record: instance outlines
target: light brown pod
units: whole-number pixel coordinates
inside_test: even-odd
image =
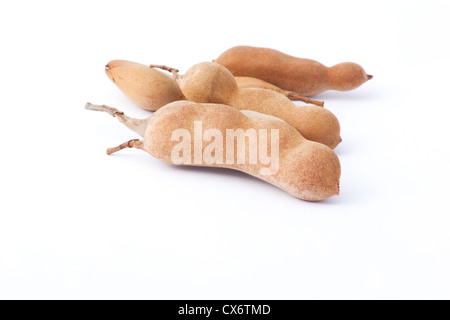
[[[295,92],[284,90],[274,85],[263,80],[251,77],[234,77],[240,89],[252,88],[267,89],[275,91],[284,95],[288,98],[293,101],[301,101],[307,103],[316,105],[321,107],[325,106],[323,101],[313,100],[299,94]]]
[[[250,110],[273,116],[282,119],[299,131],[306,139],[322,143],[334,149],[342,140],[340,136],[340,126],[337,118],[328,110],[309,105],[301,106],[297,106],[284,95],[272,90],[248,88],[239,88],[234,77],[225,67],[213,62],[205,62],[196,65],[189,69],[182,77],[180,81],[180,86],[183,93],[188,100],[200,103],[214,103],[225,104],[236,108],[240,110]]]
[[[167,104],[174,101],[183,100],[184,97],[176,81],[173,76],[161,71],[156,68],[125,60],[113,60],[106,65],[105,70],[106,74],[117,87],[133,102],[145,110],[154,111]],[[166,68],[170,71],[177,71],[173,69]]]
[[[338,64],[332,67],[327,67],[320,63],[313,60],[294,57],[272,49],[246,46],[238,46],[230,49],[221,54],[215,62],[221,64],[231,71],[234,76],[244,76],[257,78],[268,82],[286,90],[292,91],[305,96],[311,96],[327,90],[349,91],[359,87],[373,76],[367,75],[363,68],[358,64],[350,62],[346,62]]]
[[[267,167],[259,162],[255,164],[243,163],[244,164],[210,163],[202,162],[196,163],[194,151],[191,153],[190,164],[194,166],[221,167],[241,171],[270,183],[302,200],[317,201],[339,194],[339,182],[341,170],[339,160],[333,151],[325,145],[307,140],[298,133],[294,128],[283,121],[266,115],[250,111],[241,112],[234,108],[225,105],[215,104],[202,104],[185,101],[180,101],[169,104],[155,112],[148,120],[141,120],[141,124],[145,124],[146,128],[143,141],[137,140],[132,140],[117,147],[108,149],[108,155],[125,148],[136,148],[141,149],[158,159],[170,164],[176,164],[187,165],[183,163],[174,163],[172,159],[173,150],[180,141],[173,138],[173,133],[181,129],[186,130],[192,138],[195,134],[195,123],[200,121],[204,132],[210,129],[218,130],[223,136],[227,136],[227,130],[279,130],[279,168],[277,172],[271,175],[263,175],[260,170]],[[113,108],[88,104],[87,109],[107,112],[114,116],[122,117],[123,113]],[[227,156],[225,140],[223,141],[222,150],[223,159]],[[190,142],[191,150],[195,149],[195,143],[193,138]],[[208,145],[204,143],[201,149],[203,155]],[[249,139],[246,139],[245,149],[249,151]],[[234,150],[236,153],[237,143]]]

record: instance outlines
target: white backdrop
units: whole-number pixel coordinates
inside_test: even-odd
[[[450,66],[448,1],[221,1],[156,1],[121,1],[17,1],[0,3],[1,56],[1,124],[0,299],[10,298],[243,299],[285,299],[450,298],[449,123],[450,108],[448,98]],[[149,115],[128,101],[104,74],[104,65],[111,59],[126,59],[148,64],[164,64],[179,68],[182,73],[195,63],[211,60],[230,47],[241,44],[269,47],[300,57],[315,59],[329,66],[346,60],[359,63],[375,78],[353,92],[327,92],[317,96],[341,121],[343,142],[336,150],[342,165],[341,195],[319,203],[303,202],[270,185],[240,173],[225,170],[180,168],[167,165],[138,150],[125,150],[108,158],[105,149],[137,137],[108,115],[84,111],[86,101],[114,106],[137,118]]]

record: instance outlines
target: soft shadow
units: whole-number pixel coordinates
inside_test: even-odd
[[[236,170],[224,168],[203,167],[189,166],[179,166],[167,164],[168,165],[175,170],[187,172],[192,172],[218,176],[223,177],[221,176],[232,177],[238,179],[242,179],[247,180],[249,184],[257,184],[263,187],[268,189],[272,189],[271,192],[278,192],[281,197],[285,197],[286,200],[291,199],[291,201],[296,201],[300,204],[328,205],[335,205],[339,204],[339,197],[334,197],[320,201],[316,202],[310,202],[301,200],[293,196],[279,188],[269,183],[257,178],[242,172]]]
[[[336,101],[369,101],[378,100],[380,97],[380,93],[376,91],[372,90],[356,91],[349,92],[335,91],[330,90],[310,97],[311,99],[325,101],[325,107],[327,106],[327,102],[335,100]]]
[[[336,154],[339,157],[361,153],[361,150],[365,150],[367,147],[364,140],[359,138],[352,137],[348,135],[347,136],[343,136],[343,141],[333,150]]]

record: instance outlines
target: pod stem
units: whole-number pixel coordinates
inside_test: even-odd
[[[169,72],[172,73],[174,79],[176,80],[179,76],[179,70],[175,68],[170,67],[163,65],[158,65],[152,64],[151,63],[150,68],[158,68]]]
[[[96,105],[88,102],[85,107],[87,110],[105,112],[114,117],[118,118],[119,121],[126,126],[131,130],[137,133],[141,136],[144,137],[148,121],[150,117],[146,119],[137,119],[126,116],[123,112],[111,107],[104,105]]]
[[[85,104],[85,109],[93,111],[105,112],[109,114],[114,117],[117,115],[115,114],[122,113],[122,114],[124,113],[115,108],[104,105],[96,105],[89,102]]]
[[[289,92],[288,91],[287,96],[290,100],[297,101],[302,101],[306,103],[313,104],[322,107],[324,106],[324,102],[322,101],[313,100],[299,94],[294,92]]]
[[[143,149],[143,143],[141,140],[137,139],[133,139],[120,145],[116,147],[110,148],[107,149],[107,155],[110,155],[121,150],[128,148],[132,148]]]

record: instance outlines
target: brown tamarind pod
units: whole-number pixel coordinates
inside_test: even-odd
[[[142,64],[124,60],[113,60],[106,65],[105,70],[106,74],[111,80],[129,99],[142,108],[149,111],[154,111],[167,104],[174,101],[183,100],[184,97],[176,81],[176,77],[178,70],[164,66],[158,65],[147,66]],[[158,68],[171,72],[172,76],[157,69]]]
[[[274,49],[245,46],[238,46],[230,49],[221,54],[215,61],[229,69],[234,76],[245,77],[252,77],[260,79],[275,85],[282,89],[294,92],[304,96],[312,96],[327,90],[350,91],[360,86],[372,78],[372,75],[368,75],[360,65],[350,62],[341,63],[331,67],[327,67],[316,61],[308,59],[299,58],[285,54]]]
[[[220,104],[195,103],[188,101],[178,101],[162,107],[147,119],[141,120],[128,118],[121,112],[111,107],[86,104],[88,110],[104,111],[117,117],[132,130],[142,134],[143,140],[134,139],[106,151],[108,155],[126,148],[134,148],[141,149],[158,159],[168,164],[226,168],[240,171],[265,181],[300,199],[310,201],[319,201],[339,194],[339,182],[341,171],[339,159],[330,148],[322,144],[305,139],[299,132],[282,120],[252,111],[240,111],[235,108]],[[257,144],[259,149],[266,144],[270,145],[271,162],[262,161],[257,155],[252,163],[250,155],[253,145],[251,141]],[[261,143],[261,131],[269,133],[271,139]],[[239,161],[239,153],[242,149],[249,153]],[[244,139],[238,139],[239,133]],[[251,132],[256,137],[253,141]],[[233,142],[229,144],[229,137]],[[183,148],[179,149],[180,144]]]

